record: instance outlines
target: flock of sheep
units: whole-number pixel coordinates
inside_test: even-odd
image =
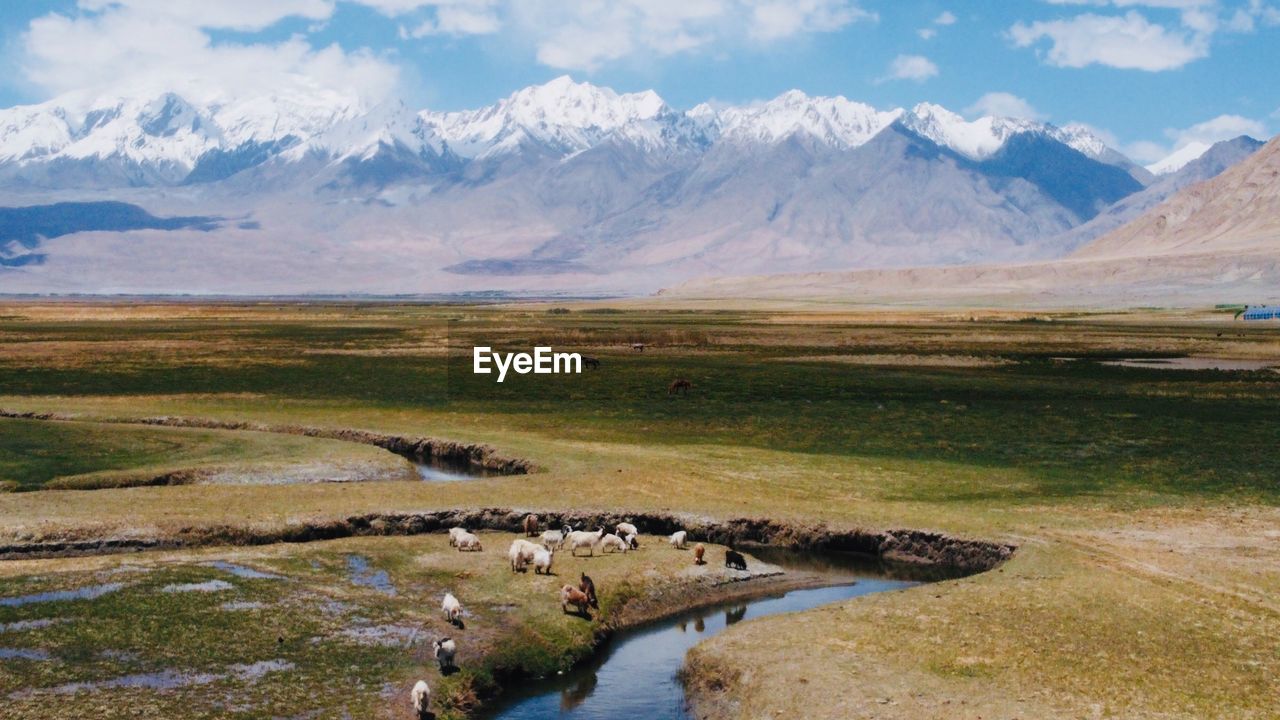
[[[540,531],[538,516],[529,514],[523,520],[524,537],[515,539],[507,552],[512,572],[522,572],[532,565],[536,574],[550,574],[555,554],[567,547],[575,558],[579,550],[586,549],[592,557],[598,548],[602,554],[613,552],[626,552],[639,549],[638,530],[631,522],[618,523],[611,534],[603,526],[594,531],[578,530],[567,524],[560,529]],[[577,586],[566,584],[559,591],[562,612],[569,613],[574,607],[574,613],[590,619],[590,608],[600,608],[593,579],[583,573]],[[461,552],[483,552],[479,536],[460,526],[449,530],[449,544]],[[455,669],[454,660],[457,650],[457,642],[445,636],[433,643],[433,654],[443,673]],[[419,680],[412,689],[411,695],[414,711],[419,719],[431,717],[428,710],[430,690],[426,680]],[[447,622],[461,628],[463,610],[460,601],[450,592],[446,592],[441,608]],[[745,557],[729,548],[725,556],[725,567],[746,570]],[[668,541],[673,548],[682,550],[687,548],[687,531],[682,530],[672,533]],[[698,542],[693,548],[694,562],[698,565],[705,564],[706,547]],[[526,538],[538,537],[537,543]]]

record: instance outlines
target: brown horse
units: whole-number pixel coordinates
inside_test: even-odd
[[[673,381],[668,388],[668,395],[674,395],[683,392],[686,396],[689,390],[695,386],[687,379],[680,378]]]

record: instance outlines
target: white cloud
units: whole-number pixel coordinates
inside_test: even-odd
[[[391,17],[400,16],[417,10],[421,8],[441,4],[438,0],[348,0],[372,8],[382,14]]]
[[[1175,150],[1194,142],[1210,144],[1223,140],[1232,139],[1241,135],[1248,135],[1257,139],[1266,139],[1269,135],[1264,124],[1259,121],[1237,115],[1224,114],[1184,129],[1170,129],[1165,131],[1165,135],[1170,139]]]
[[[412,30],[402,32],[402,36],[420,38],[432,35],[444,35],[459,36],[492,34],[497,32],[503,27],[498,12],[497,3],[491,0],[456,0],[452,2],[437,2],[431,3],[435,8],[433,17],[425,19]]]
[[[890,64],[887,76],[882,80],[897,79],[902,79],[920,82],[937,75],[939,71],[937,66],[926,57],[917,55],[898,55]]]
[[[1280,9],[1262,0],[1251,0],[1243,7],[1237,8],[1227,22],[1226,27],[1230,32],[1251,33],[1255,31],[1259,23],[1267,27],[1280,26]]]
[[[957,23],[957,17],[949,11],[944,11],[932,21],[932,26],[949,26]],[[917,34],[924,40],[929,40],[936,36],[938,32],[936,27],[927,27],[917,30]]]
[[[747,42],[767,44],[802,35],[834,31],[854,22],[876,20],[876,16],[849,0],[609,0],[524,0],[517,2],[507,1],[503,12],[513,32],[534,42],[538,62],[560,69],[593,71],[606,63],[632,57],[660,57],[707,48],[719,44]]]
[[[1149,22],[1142,14],[1132,10],[1122,16],[1079,15],[1068,20],[1038,21],[1030,24],[1016,23],[1008,32],[1016,47],[1029,47],[1046,38],[1050,43],[1046,61],[1058,67],[1080,68],[1095,64],[1124,69],[1135,69],[1154,72],[1179,68],[1192,61],[1209,55],[1207,34],[1182,32]]]
[[[1037,110],[1025,99],[1007,92],[990,92],[985,94],[964,111],[971,116],[989,116],[1008,117],[1032,120],[1044,120],[1048,117]]]
[[[1217,142],[1247,135],[1260,140],[1267,140],[1270,135],[1265,124],[1259,121],[1237,115],[1224,114],[1186,128],[1167,128],[1162,132],[1167,142],[1139,141],[1123,147],[1125,154],[1142,163],[1152,163],[1162,159],[1190,145],[1211,145]]]
[[[160,0],[82,0],[82,11],[72,16],[52,13],[33,20],[22,38],[22,70],[26,80],[52,94],[78,92],[87,102],[96,99],[88,95],[146,95],[173,90],[198,101],[210,101],[260,93],[307,95],[337,92],[348,98],[375,102],[391,94],[399,78],[396,66],[366,51],[347,52],[335,45],[317,49],[298,36],[276,43],[214,43],[207,30],[212,28],[261,29],[292,15],[322,20],[330,3],[301,0],[257,4],[241,0],[214,3]]]
[[[299,17],[316,20],[327,19],[333,13],[334,0],[215,0],[79,0],[78,5],[81,9],[95,13],[129,11],[157,19],[168,19],[196,27],[253,31],[260,30],[288,17]]]

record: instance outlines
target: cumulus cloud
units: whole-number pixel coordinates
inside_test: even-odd
[[[1209,120],[1184,128],[1168,128],[1163,131],[1165,142],[1141,141],[1124,147],[1124,152],[1139,162],[1148,163],[1155,162],[1191,145],[1211,145],[1217,142],[1247,135],[1260,140],[1267,140],[1270,135],[1265,124],[1256,120],[1237,115],[1223,114]]]
[[[895,80],[909,80],[917,82],[921,82],[937,75],[939,71],[938,66],[924,56],[916,55],[899,55],[892,60],[889,66],[887,75],[880,81]]]
[[[797,36],[834,31],[857,21],[876,21],[877,17],[850,0],[610,0],[523,0],[519,2],[506,2],[503,11],[514,34],[532,40],[539,63],[560,69],[594,71],[605,63],[630,57],[663,57],[725,44],[742,43],[768,44]]]
[[[1008,117],[1032,120],[1044,120],[1048,117],[1037,110],[1025,99],[1007,92],[990,92],[985,94],[964,111],[970,116],[989,116]]]
[[[1212,144],[1222,140],[1232,139],[1241,135],[1248,135],[1256,139],[1267,139],[1268,133],[1264,124],[1259,121],[1237,115],[1223,114],[1212,119],[1183,129],[1167,129],[1164,134],[1170,139],[1175,150],[1194,142]]]
[[[1052,65],[1070,68],[1080,68],[1095,64],[1124,69],[1134,69],[1154,72],[1175,69],[1208,55],[1208,36],[1204,33],[1173,29],[1152,22],[1136,11],[1131,10],[1122,16],[1105,16],[1093,14],[1082,14],[1069,19],[1016,24],[1009,29],[1009,36],[1017,47],[1034,46],[1047,39],[1050,46],[1045,59]]]
[[[949,26],[957,23],[957,17],[949,11],[944,11],[932,21],[932,26]],[[930,40],[938,34],[936,27],[927,27],[917,30],[918,36],[925,40]]]
[[[412,31],[402,28],[401,37],[421,38],[434,35],[464,36],[493,34],[499,31],[502,27],[497,0],[436,0],[429,3],[417,3],[421,5],[430,5],[433,9],[433,15],[421,21]],[[377,2],[399,2],[406,5],[416,0],[373,0]]]
[[[1233,32],[1246,33],[1252,33],[1261,25],[1265,27],[1271,27],[1280,26],[1280,8],[1260,0],[1251,0],[1243,7],[1237,8],[1226,23],[1226,29]]]
[[[183,24],[197,27],[253,31],[261,30],[289,17],[299,17],[316,20],[330,18],[334,8],[333,0],[217,0],[213,2],[206,0],[79,0],[78,7],[92,13],[129,11],[154,18],[166,18]]]
[[[271,3],[230,0],[208,3],[195,0],[81,0],[78,14],[51,13],[33,20],[22,38],[23,57],[22,71],[27,81],[51,94],[144,95],[174,90],[201,102],[259,93],[306,95],[337,92],[348,98],[377,102],[392,93],[398,79],[397,67],[367,51],[347,52],[335,45],[318,49],[299,36],[272,43],[213,42],[210,29],[262,30],[287,17],[324,19],[333,7],[322,0],[287,0]]]

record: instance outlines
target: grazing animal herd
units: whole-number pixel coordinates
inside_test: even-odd
[[[640,549],[638,528],[631,522],[619,522],[611,533],[601,526],[593,530],[576,530],[568,523],[558,529],[541,530],[539,518],[529,513],[522,522],[523,537],[516,538],[510,545],[507,557],[512,572],[525,572],[530,564],[537,575],[551,575],[554,556],[568,546],[571,556],[578,557],[578,550],[585,550],[593,557],[598,548],[602,554],[623,553]],[[590,609],[600,609],[596,586],[591,577],[582,572],[578,585],[565,584],[558,590],[562,612],[591,619]],[[443,674],[456,669],[457,642],[450,637],[443,637],[433,642],[433,656]],[[479,537],[465,528],[456,527],[449,530],[449,544],[461,552],[484,552]],[[412,687],[411,698],[414,711],[419,719],[434,717],[429,712],[430,688],[425,680],[420,680]],[[459,629],[463,629],[463,608],[460,601],[450,592],[445,592],[441,607],[445,620]],[[746,559],[741,553],[729,547],[725,554],[725,568],[746,571]],[[669,536],[668,542],[675,550],[687,549],[688,532],[680,529]],[[699,542],[693,547],[694,565],[705,565],[706,546]]]

